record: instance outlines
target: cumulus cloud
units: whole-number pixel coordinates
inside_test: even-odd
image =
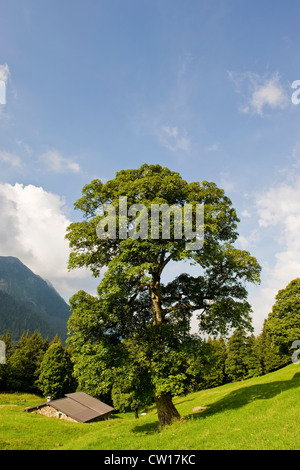
[[[278,290],[285,288],[290,281],[300,276],[300,177],[292,175],[289,173],[284,181],[272,186],[266,191],[257,196],[256,205],[258,216],[258,230],[262,243],[266,243],[266,250],[269,250],[270,245],[274,244],[274,262],[272,263],[266,259],[259,260],[263,268],[262,274],[263,278],[261,286],[251,302],[256,316],[256,320],[261,322],[268,314],[271,310]]]
[[[265,110],[276,109],[283,109],[289,104],[290,100],[286,90],[280,81],[279,73],[275,73],[268,77],[266,76],[261,77],[260,75],[250,72],[240,73],[229,71],[228,75],[235,85],[237,92],[243,96],[244,101],[240,108],[241,111],[245,113],[253,113],[262,116]]]
[[[287,282],[300,275],[300,239],[299,235],[300,231],[300,177],[291,182],[285,182],[271,188],[264,194],[259,197],[257,201],[258,212],[260,217],[259,220],[259,226],[266,228],[273,227],[277,230],[275,236],[280,250],[276,255],[276,264],[273,268],[272,278],[276,278],[283,283]]]
[[[24,186],[20,184],[11,185],[7,184],[0,184],[1,223],[0,228],[0,256],[16,256],[35,273],[50,281],[54,286],[66,299],[81,288],[91,292],[95,289],[96,283],[92,281],[90,273],[85,270],[79,270],[68,272],[67,267],[69,252],[68,242],[65,240],[66,228],[72,222],[66,217],[64,200],[57,195],[46,191],[41,187],[30,185]]]
[[[81,170],[79,164],[68,158],[63,157],[57,149],[53,149],[46,152],[40,156],[40,161],[43,162],[48,170],[49,171],[57,173],[61,173],[72,172],[77,173]]]

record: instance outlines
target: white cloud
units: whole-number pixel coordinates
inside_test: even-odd
[[[250,72],[242,73],[232,72],[228,72],[229,78],[234,82],[237,92],[242,95],[244,99],[244,103],[241,105],[240,110],[245,113],[253,113],[262,116],[266,108],[267,109],[284,109],[290,102],[289,97],[283,85],[281,84],[279,74],[275,73],[269,77],[263,76]]]
[[[266,251],[270,250],[270,246],[274,245],[274,262],[272,263],[266,259],[258,260],[263,267],[262,274],[262,284],[251,303],[254,309],[256,321],[261,323],[271,310],[278,290],[285,288],[290,281],[300,276],[300,177],[288,174],[286,180],[278,184],[271,187],[265,192],[258,195],[256,202],[257,206],[260,241],[266,245]]]
[[[267,106],[271,107],[273,109],[280,108],[280,109],[284,108],[287,104],[287,95],[279,81],[279,77],[276,75],[267,80],[262,84],[257,86],[252,95],[251,104],[253,108],[257,113],[261,115],[264,107]]]
[[[158,133],[160,143],[165,147],[174,152],[180,151],[189,152],[190,150],[190,142],[185,129],[181,134],[177,127],[165,126],[161,126]]]
[[[6,64],[0,64],[0,80],[4,81],[5,83],[7,82],[10,75],[10,71],[8,65]]]
[[[46,152],[40,156],[40,160],[44,163],[49,171],[57,173],[61,173],[72,172],[77,173],[81,170],[79,164],[68,158],[63,157],[55,148]]]
[[[14,251],[15,255],[23,258],[25,262],[29,262],[42,276],[51,273],[58,277],[66,274],[66,264],[68,253],[67,243],[64,239],[66,228],[69,223],[63,212],[63,201],[56,195],[44,191],[43,188],[31,185],[25,186],[17,183],[13,186],[9,184],[0,184],[0,193],[2,212],[2,216],[10,223],[2,223],[0,235],[1,245],[1,254],[4,255],[3,251],[3,246],[8,247]]]
[[[93,281],[90,273],[85,270],[68,271],[67,267],[69,252],[68,242],[65,238],[67,226],[71,223],[64,213],[64,200],[57,195],[47,192],[41,187],[37,187],[32,185],[24,186],[20,184],[11,185],[7,184],[0,184],[1,222],[0,227],[0,256],[16,256],[35,273],[50,281],[54,286],[66,299],[80,288],[93,292],[99,282]]]
[[[269,274],[271,282],[282,288],[293,279],[300,276],[300,239],[299,235],[300,231],[300,178],[298,177],[292,182],[284,182],[279,185],[270,188],[268,192],[260,196],[257,202],[259,217],[259,225],[266,229],[274,228],[273,234],[280,250],[275,255],[276,262]]]
[[[17,156],[14,154],[4,151],[0,151],[0,161],[6,163],[7,163],[14,167],[20,167],[21,165],[21,159]]]

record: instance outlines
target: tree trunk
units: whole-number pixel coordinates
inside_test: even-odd
[[[136,408],[134,409],[135,419],[138,419],[139,417],[138,412],[138,408]]]
[[[175,419],[179,419],[180,415],[174,405],[172,401],[172,397],[170,392],[162,393],[154,398],[155,400],[158,414],[159,426],[163,427],[172,423]],[[161,325],[164,321],[164,312],[162,307],[162,303],[160,287],[160,276],[156,273],[152,273],[152,281],[149,286],[149,290],[151,298],[152,307],[153,315],[153,327]]]
[[[160,279],[159,275],[155,274],[152,274],[152,280],[149,286],[149,290],[151,298],[152,309],[153,313],[153,326],[158,325],[162,323],[163,321],[163,311],[161,301],[160,283]]]
[[[166,393],[163,393],[155,397],[155,400],[158,414],[159,426],[163,427],[172,423],[175,419],[179,419],[180,415],[174,405],[172,401],[172,397],[170,392]]]

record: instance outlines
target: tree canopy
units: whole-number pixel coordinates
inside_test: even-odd
[[[266,333],[270,336],[272,345],[289,359],[292,353],[292,345],[294,341],[300,341],[300,278],[296,278],[289,283],[284,289],[279,290],[276,296],[274,304],[266,322]]]
[[[260,267],[256,259],[247,252],[233,247],[238,235],[237,230],[238,218],[230,200],[217,185],[206,181],[187,183],[179,174],[161,166],[144,164],[137,170],[123,170],[117,173],[115,178],[104,183],[99,180],[94,180],[83,188],[81,197],[75,204],[75,208],[82,212],[83,219],[68,226],[67,235],[71,249],[69,268],[89,267],[95,277],[105,270],[96,297],[80,291],[70,299],[72,313],[69,321],[70,343],[76,355],[75,370],[80,384],[93,387],[97,383],[97,393],[107,393],[113,387],[113,370],[126,364],[133,364],[131,351],[133,347],[138,350],[143,364],[142,373],[148,378],[157,407],[160,425],[170,422],[179,415],[172,402],[172,395],[184,392],[192,371],[189,365],[190,357],[196,353],[197,335],[191,333],[191,320],[195,311],[199,326],[199,333],[224,334],[231,328],[251,328],[251,307],[247,301],[246,282],[258,283],[260,279]],[[204,233],[201,247],[191,244],[185,230],[186,219],[182,217],[182,238],[175,237],[175,216],[170,218],[170,238],[140,238],[136,223],[133,236],[129,237],[141,204],[149,211],[154,204],[177,207],[182,211],[188,203],[194,208],[200,204],[204,209]],[[108,214],[102,209],[105,204],[113,206],[116,216],[115,237],[100,238],[97,234],[97,226]],[[165,281],[166,266],[184,260],[197,267],[197,276],[186,273]],[[128,205],[135,205],[136,211],[128,211],[125,218],[121,211],[120,202],[125,195]],[[193,229],[198,219],[193,216]],[[161,217],[159,221],[161,231],[163,222]],[[151,216],[147,221],[150,230]],[[87,367],[91,372],[91,377],[87,373]]]
[[[73,378],[73,367],[69,353],[63,346],[59,338],[54,338],[54,339],[45,353],[42,360],[39,368],[38,385],[44,396],[49,396],[53,399],[61,398],[67,393],[75,391],[75,382]]]

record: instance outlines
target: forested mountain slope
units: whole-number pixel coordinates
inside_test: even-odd
[[[17,258],[13,257],[2,257],[0,259],[0,334],[7,332],[11,333],[13,339],[18,339],[24,330],[28,329],[31,333],[35,330],[41,331],[42,336],[53,337],[56,333],[64,339],[67,331],[67,321],[70,314],[69,306],[57,292],[51,284],[35,274]]]

